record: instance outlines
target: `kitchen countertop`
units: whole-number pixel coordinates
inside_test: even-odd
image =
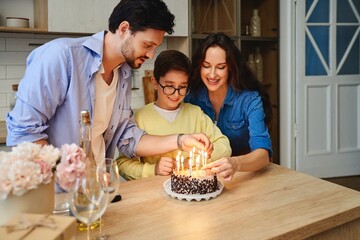
[[[5,121],[0,121],[0,144],[2,144],[6,143],[6,138],[7,134],[6,125]]]

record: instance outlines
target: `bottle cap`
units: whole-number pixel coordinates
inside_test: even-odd
[[[90,114],[88,110],[82,110],[80,113],[80,118],[82,123],[90,123]]]

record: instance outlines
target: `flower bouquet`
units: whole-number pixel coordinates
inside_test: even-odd
[[[73,186],[74,186],[76,178],[84,175],[86,166],[86,155],[82,148],[81,148],[75,144],[64,144],[61,149],[61,158],[60,163],[56,167],[56,181],[60,187],[66,191],[70,191]]]
[[[20,212],[39,213],[52,213],[54,203],[53,199],[54,195],[53,176],[52,170],[60,156],[60,150],[50,145],[44,146],[33,143],[23,143],[13,147],[11,152],[0,152],[0,224],[4,223],[13,215]]]
[[[75,144],[64,144],[61,149],[61,159],[56,167],[55,182],[56,180],[55,189],[55,197],[54,214],[59,215],[69,215],[69,193],[74,185],[76,178],[84,175],[86,166],[86,155],[82,148],[81,148]]]

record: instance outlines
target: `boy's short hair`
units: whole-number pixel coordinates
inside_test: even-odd
[[[163,30],[169,34],[173,33],[174,22],[175,16],[170,12],[165,3],[161,0],[121,0],[115,8],[109,18],[109,30],[113,33],[115,33],[121,22],[125,21],[129,22],[130,26],[130,30],[134,33],[138,31],[143,31],[147,29],[152,29]]]
[[[184,54],[182,52],[175,50],[165,50],[160,53],[156,59],[154,65],[154,77],[158,83],[161,77],[165,76],[169,71],[175,70],[184,72],[188,77],[188,79],[191,79],[192,73],[192,68],[190,59]]]

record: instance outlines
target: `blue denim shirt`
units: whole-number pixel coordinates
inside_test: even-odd
[[[251,151],[261,148],[268,150],[270,158],[272,155],[272,145],[268,129],[264,121],[265,115],[261,98],[257,91],[244,91],[236,92],[230,84],[223,104],[220,110],[218,118],[216,123],[224,135],[225,135],[229,138],[233,156],[249,153]],[[215,112],[209,99],[207,90],[205,87],[199,91],[201,92],[191,92],[186,96],[185,101],[200,106],[203,111],[214,121],[215,117]]]
[[[79,119],[81,110],[89,110],[92,118],[94,109],[95,97],[95,77],[102,63],[104,36],[103,31],[92,36],[79,38],[60,38],[49,42],[31,52],[27,59],[27,68],[24,76],[19,85],[16,104],[13,110],[7,114],[6,120],[8,133],[7,138],[7,145],[12,146],[27,141],[31,142],[45,138],[51,144],[58,147],[66,143],[79,143]],[[136,147],[141,137],[145,132],[138,128],[133,118],[133,113],[131,109],[131,68],[125,62],[118,70],[119,78],[113,112],[107,129],[104,133],[104,138],[107,157],[113,157],[116,147],[123,153],[129,157],[135,157]]]

